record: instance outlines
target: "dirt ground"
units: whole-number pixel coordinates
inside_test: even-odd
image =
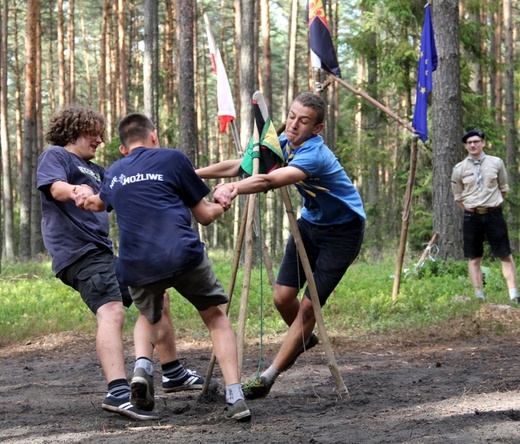
[[[94,337],[70,332],[37,338],[22,344],[0,348],[0,443],[151,443],[168,442],[191,443],[458,443],[520,443],[520,340],[518,332],[520,310],[510,307],[485,304],[474,318],[428,331],[414,332],[396,337],[378,336],[355,338],[331,336],[334,353],[350,396],[342,399],[335,389],[322,344],[302,355],[295,366],[279,378],[268,397],[247,402],[254,416],[249,424],[223,420],[224,399],[201,399],[198,391],[164,395],[160,386],[160,373],[155,376],[157,407],[162,419],[150,422],[138,422],[100,409],[106,388],[94,346]],[[209,359],[209,343],[195,343],[181,337],[178,343],[179,353],[186,367],[205,373]],[[259,345],[253,340],[244,351],[244,377],[253,375],[258,365]],[[282,338],[265,338],[264,350],[267,366]],[[132,368],[132,344],[130,339],[126,345],[128,375]],[[222,381],[217,364],[214,374],[216,381]]]

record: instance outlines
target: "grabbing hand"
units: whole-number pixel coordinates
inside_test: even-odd
[[[92,188],[87,185],[81,185],[79,186],[74,186],[72,193],[75,203],[78,208],[84,209],[84,204],[87,198],[93,195],[94,193],[92,189]]]
[[[238,195],[238,189],[231,183],[221,183],[216,186],[214,190],[213,198],[213,202],[218,203],[223,207],[226,212],[230,208],[232,200]]]

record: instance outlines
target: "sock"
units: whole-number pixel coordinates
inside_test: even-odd
[[[177,360],[161,365],[162,370],[163,374],[163,379],[170,380],[180,380],[186,376],[187,372],[182,365],[178,359]]]
[[[130,395],[130,388],[127,379],[117,379],[112,381],[108,385],[108,392],[113,396],[117,398],[122,398],[126,397]]]
[[[276,379],[280,374],[281,373],[272,366],[274,365],[271,365],[268,369],[261,374],[261,377],[265,379],[268,383],[273,384]]]
[[[483,290],[477,290],[476,288],[475,292],[475,296],[480,299],[484,300],[485,299],[484,292]]]
[[[148,375],[153,376],[153,365],[151,361],[147,358],[145,357],[141,357],[136,360],[134,368],[134,372],[139,368],[144,368]]]
[[[517,288],[512,288],[510,289],[509,290],[509,295],[511,300],[518,298],[518,292]]]
[[[235,403],[239,400],[244,399],[244,396],[241,384],[240,383],[236,383],[228,386],[226,386],[226,392],[225,399],[226,397],[226,402],[231,405]]]

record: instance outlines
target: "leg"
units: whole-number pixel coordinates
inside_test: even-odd
[[[226,385],[232,385],[240,382],[238,374],[238,362],[236,337],[229,320],[223,309],[219,306],[213,306],[203,311],[199,311],[201,317],[208,329],[210,334],[214,352],[222,371],[224,379]]]
[[[306,297],[304,297],[301,303],[297,317],[292,323],[279,351],[274,360],[272,366],[279,372],[284,370],[302,348],[302,343],[306,343],[310,336],[315,325],[315,319],[314,312],[311,300]]]
[[[482,300],[483,298],[483,279],[481,267],[482,257],[478,257],[474,258],[469,258],[468,265],[469,275],[471,283],[476,295],[482,294]]]
[[[500,257],[502,267],[502,271],[508,287],[508,289],[517,289],[517,274],[514,260],[511,254],[504,257]]]
[[[122,303],[113,301],[103,305],[98,309],[96,314],[98,323],[96,342],[97,353],[101,363],[106,379],[108,383],[117,379],[126,379],[123,348],[122,331],[124,320],[124,313]]]
[[[273,297],[275,306],[285,322],[289,326],[291,326],[298,315],[300,308],[300,304],[298,297],[299,289],[297,288],[276,284]]]
[[[164,303],[161,320],[158,325],[158,333],[156,347],[157,354],[159,358],[160,363],[163,364],[169,363],[178,359],[177,354],[174,329],[170,311],[170,300],[169,293],[166,291],[164,295]]]

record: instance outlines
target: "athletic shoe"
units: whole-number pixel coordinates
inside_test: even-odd
[[[281,372],[287,371],[289,369],[294,365],[297,359],[301,354],[310,349],[314,347],[319,343],[319,339],[317,335],[313,332],[312,332],[305,346],[300,349],[300,350],[284,369]]]
[[[145,421],[148,420],[155,420],[159,419],[159,415],[155,412],[141,410],[134,406],[130,402],[130,395],[123,398],[119,398],[115,397],[109,393],[103,401],[102,404],[102,408],[107,411],[112,412],[118,413],[125,416],[129,417],[133,419]]]
[[[243,399],[239,399],[233,404],[227,404],[225,418],[228,419],[234,419],[241,422],[250,421],[251,419],[251,413]]]
[[[246,399],[254,399],[267,396],[269,393],[274,382],[269,383],[264,377],[260,376],[257,380],[253,381],[248,381],[242,385],[243,392]]]
[[[139,409],[147,411],[152,411],[154,407],[154,392],[153,377],[148,374],[144,368],[137,368],[130,383],[131,395],[131,403]]]
[[[181,379],[177,380],[169,379],[163,375],[162,380],[162,386],[165,393],[169,393],[182,391],[189,390],[201,390],[205,382],[205,378],[199,375],[194,371],[186,369],[186,375]]]

